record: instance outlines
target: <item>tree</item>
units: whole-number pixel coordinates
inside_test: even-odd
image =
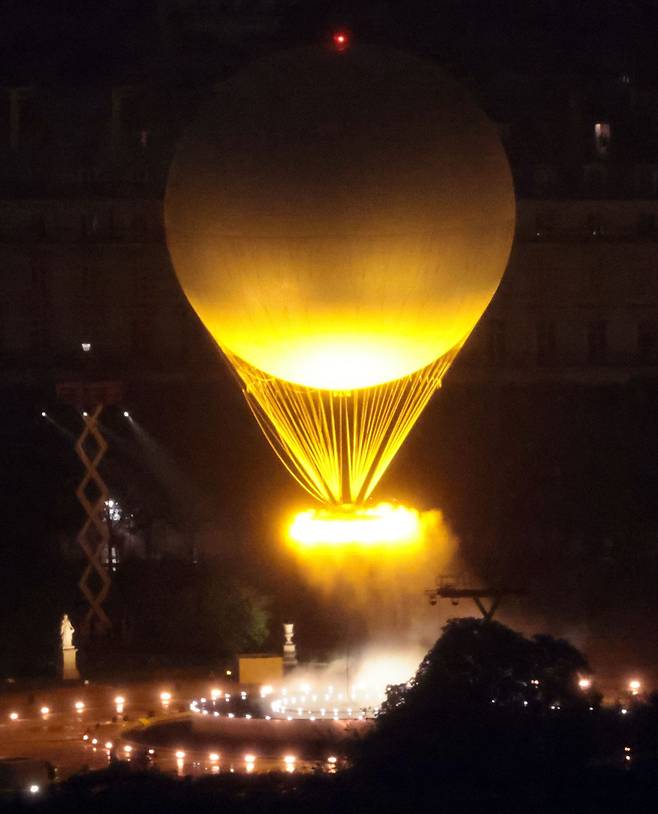
[[[356,749],[356,770],[368,776],[385,776],[384,768],[395,766],[397,782],[406,777],[409,790],[426,786],[430,777],[452,783],[477,784],[483,788],[498,788],[556,775],[578,771],[593,754],[595,746],[590,707],[597,707],[600,700],[578,688],[579,674],[590,672],[585,657],[568,642],[543,635],[529,638],[499,623],[477,619],[456,619],[447,623],[440,638],[422,661],[415,677],[408,684],[390,687],[372,734]]]

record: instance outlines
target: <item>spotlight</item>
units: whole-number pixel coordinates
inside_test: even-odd
[[[46,411],[41,411],[41,415],[44,419],[45,417],[46,419],[47,415]]]
[[[123,411],[123,417],[126,418],[130,418],[130,413],[127,411]]]
[[[83,352],[87,353],[91,351],[91,343],[89,342],[82,342],[81,344],[81,348]]]
[[[31,784],[29,787],[29,791],[31,794],[35,794],[39,793],[41,787],[37,784]]]
[[[78,712],[82,712],[84,710],[85,706],[84,702],[80,701],[75,702],[75,708]]]
[[[87,411],[83,411],[82,414],[83,417],[88,417],[88,413]]]
[[[18,717],[19,717],[17,712],[11,712],[9,715],[10,720],[14,721],[18,719]]]
[[[183,750],[180,750],[176,751],[175,755],[177,759],[184,759],[185,757],[185,753]]]
[[[40,710],[40,713],[43,715],[47,715],[50,711],[49,707],[47,706],[42,706]]]

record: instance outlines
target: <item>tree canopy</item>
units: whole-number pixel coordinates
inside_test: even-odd
[[[574,771],[592,756],[596,741],[588,718],[601,701],[596,692],[579,688],[579,677],[589,674],[587,659],[569,642],[543,634],[529,638],[497,622],[468,618],[450,620],[443,630],[443,634],[427,654],[414,677],[409,683],[390,687],[373,732],[359,748],[358,767],[367,774],[380,773],[384,766],[395,766],[396,772],[421,783],[438,775],[450,776],[452,783],[461,775],[466,783],[476,779],[482,787],[516,782],[520,771],[525,778],[557,771]]]

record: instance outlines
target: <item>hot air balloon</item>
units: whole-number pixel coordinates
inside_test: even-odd
[[[320,501],[330,504],[361,504],[367,500],[493,296],[506,266],[514,230],[514,195],[509,167],[495,128],[462,87],[432,63],[393,50],[359,45],[339,52],[320,48],[295,49],[257,62],[223,84],[181,140],[169,173],[165,205],[167,243],[184,293],[242,381],[246,400],[275,451],[298,481]]]

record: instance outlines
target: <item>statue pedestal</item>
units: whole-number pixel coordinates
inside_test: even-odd
[[[72,680],[78,680],[80,677],[77,667],[77,648],[73,647],[67,647],[62,649],[62,660],[61,677],[63,681]]]
[[[294,634],[294,624],[290,623],[283,623],[284,632],[283,661],[284,669],[288,670],[297,666],[297,661],[296,646],[293,640]]]

